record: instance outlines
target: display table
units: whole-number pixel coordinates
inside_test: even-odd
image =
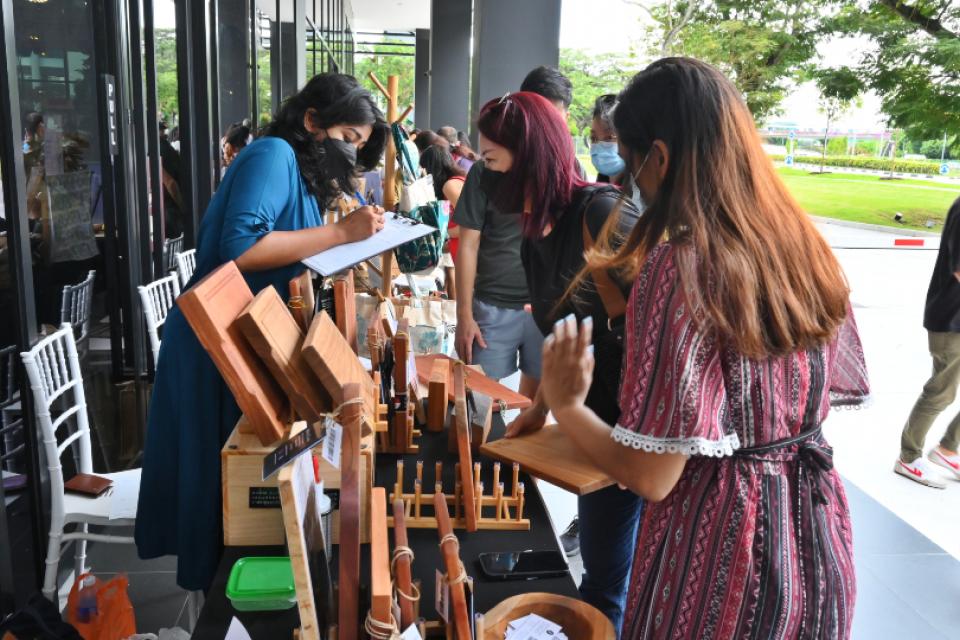
[[[480,530],[473,533],[457,530],[461,557],[469,574],[475,581],[475,609],[483,613],[510,596],[533,591],[577,597],[577,589],[571,576],[527,581],[497,581],[484,578],[477,565],[478,554],[485,552],[524,550],[559,550],[559,545],[540,492],[530,477],[521,472],[520,480],[525,483],[526,497],[524,515],[532,523],[529,531]],[[254,639],[287,640],[300,622],[296,607],[282,612],[236,612],[224,593],[231,567],[237,559],[248,556],[285,555],[287,550],[283,546],[226,547],[193,635],[195,639],[222,639],[233,616],[239,617]],[[408,490],[412,486],[417,460],[424,460],[424,484],[432,486],[434,479],[434,461],[443,460],[444,491],[452,492],[456,455],[447,451],[447,431],[439,433],[424,432],[418,440],[421,449],[419,454],[403,456],[380,454],[376,456],[376,485],[386,487],[389,495],[396,481],[396,460],[402,457],[405,462]],[[409,543],[415,554],[413,577],[421,582],[421,615],[428,620],[437,619],[434,604],[435,573],[442,565],[436,529],[408,529]],[[498,413],[494,414],[490,439],[502,438],[505,427]],[[369,547],[363,546],[361,580],[365,585],[369,578]],[[476,456],[475,461],[483,462],[482,478],[489,485],[493,462],[482,456]],[[337,565],[335,557],[331,565],[335,572]],[[361,611],[365,615],[365,605],[361,602]]]

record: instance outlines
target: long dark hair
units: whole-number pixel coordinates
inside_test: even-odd
[[[658,139],[669,149],[669,164],[657,194],[620,250],[590,252],[586,269],[619,269],[635,276],[651,251],[666,240],[677,247],[678,272],[683,291],[702,328],[742,355],[755,358],[784,355],[819,346],[832,338],[846,316],[849,292],[842,270],[828,245],[782,182],[765,153],[750,112],[737,88],[714,67],[690,58],[666,58],[655,62],[635,76],[621,93],[612,118],[621,144],[629,151],[631,160],[648,155]]]
[[[325,149],[304,127],[304,117],[309,109],[315,110],[314,125],[323,129],[342,124],[371,125],[373,130],[368,141],[357,153],[356,171],[360,172],[373,170],[377,166],[386,146],[389,128],[382,113],[367,90],[362,88],[353,76],[335,73],[323,73],[315,76],[296,94],[285,100],[271,122],[264,128],[262,135],[279,137],[287,141],[294,149],[300,171],[309,189],[323,206],[327,206],[347,189],[352,189],[352,185],[339,183],[338,177],[329,174]]]
[[[438,199],[445,199],[443,188],[447,181],[456,176],[465,176],[466,172],[455,162],[449,150],[437,145],[426,148],[420,155],[420,164],[433,178],[435,194]]]
[[[557,217],[572,201],[575,190],[588,184],[579,177],[572,139],[562,117],[546,98],[531,92],[519,92],[487,103],[481,111],[478,120],[478,128],[484,137],[508,149],[513,155],[512,168],[503,174],[496,194],[488,194],[502,211],[522,211],[529,202],[529,210],[522,220],[523,234],[528,237],[539,237],[547,226],[556,222]]]

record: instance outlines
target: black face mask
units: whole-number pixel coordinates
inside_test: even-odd
[[[352,188],[352,182],[355,175],[355,169],[357,158],[357,150],[356,146],[345,141],[327,136],[320,144],[325,153],[327,173],[329,178],[337,181],[343,191],[349,192]]]

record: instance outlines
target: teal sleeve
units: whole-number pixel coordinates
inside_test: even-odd
[[[249,249],[261,238],[272,231],[280,214],[289,206],[298,169],[293,151],[284,141],[278,139],[276,144],[258,145],[239,155],[236,162],[243,163],[235,168],[229,195],[225,210],[223,228],[220,241],[220,254],[223,261],[235,260]]]

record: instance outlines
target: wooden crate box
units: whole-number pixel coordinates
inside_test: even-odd
[[[276,473],[266,481],[262,480],[262,459],[277,445],[263,446],[255,434],[243,428],[244,417],[228,439],[221,452],[224,542],[226,546],[284,545],[285,540]],[[363,505],[361,524],[362,542],[369,542],[369,517],[370,489],[373,485],[375,445],[374,434],[370,433],[361,440],[361,501]],[[340,471],[320,457],[320,472],[324,482],[325,491],[340,490]],[[335,503],[331,527],[333,544],[339,543],[339,514]],[[305,421],[293,424],[292,435],[306,427]],[[320,444],[313,451],[319,456]]]

